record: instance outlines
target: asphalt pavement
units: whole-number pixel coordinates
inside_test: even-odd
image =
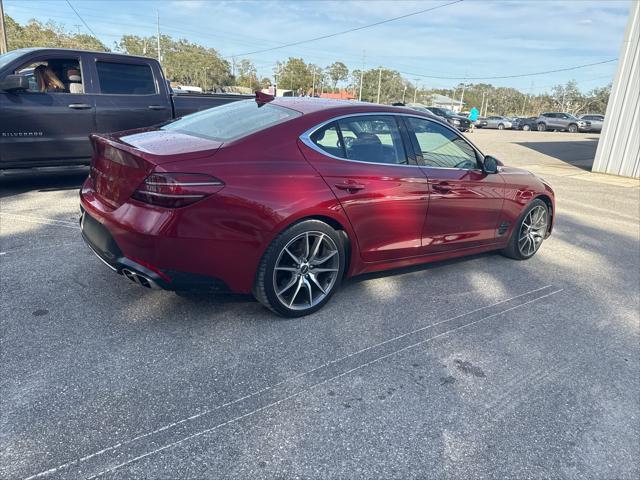
[[[503,478],[638,479],[640,475],[640,184],[636,181],[592,174],[563,156],[590,146],[589,136],[557,133],[479,131],[470,136],[485,153],[496,153],[505,163],[540,171],[556,190],[558,205],[556,230],[533,259],[520,263],[494,253],[348,280],[325,308],[309,317],[287,320],[277,317],[248,296],[187,295],[144,289],[111,272],[83,244],[78,226],[78,187],[86,172],[5,176],[0,179],[0,305],[1,313],[0,478],[6,479],[349,478],[448,479]],[[583,142],[573,148],[538,145],[557,142]]]

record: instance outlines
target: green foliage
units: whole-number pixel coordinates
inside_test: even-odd
[[[348,80],[349,70],[348,68],[343,62],[337,61],[327,67],[327,75],[331,80],[333,88],[336,89],[338,82]]]
[[[262,88],[261,83],[258,81],[257,70],[255,66],[251,61],[247,59],[242,59],[236,66],[236,85],[250,88],[254,90]]]
[[[391,103],[414,100],[412,97],[414,88],[413,85],[402,77],[398,71],[381,68],[366,70],[362,77],[362,101],[376,102],[378,95],[378,86],[380,83],[380,103]],[[351,76],[351,87],[355,93],[356,98],[359,94],[361,77],[362,70],[353,70]]]
[[[299,91],[301,90],[305,92],[311,88],[313,81],[313,71],[310,65],[306,64],[303,59],[290,57],[286,62],[278,62],[276,67],[277,83],[278,88]]]
[[[545,111],[562,111],[577,115],[587,113],[604,114],[608,100],[610,90],[610,86],[595,89],[585,94],[578,89],[577,82],[573,80],[564,85],[557,85],[552,88],[551,93],[545,93],[534,95],[529,95],[512,88],[504,87],[495,87],[490,84],[464,84],[464,97],[465,109],[469,110],[474,106],[480,110],[483,104],[482,115],[536,116]],[[424,90],[419,93],[418,98],[422,103],[429,105],[429,96],[435,92],[459,100],[462,94],[463,84],[459,84],[455,89],[442,89]]]
[[[107,47],[94,36],[86,34],[74,34],[65,30],[63,26],[52,21],[45,23],[32,19],[26,25],[22,26],[9,16],[5,15],[5,22],[7,33],[7,41],[10,49],[37,47],[65,48],[104,51],[110,51]]]
[[[166,35],[160,35],[161,61],[166,78],[174,82],[185,85],[199,86],[205,90],[212,90],[218,87],[230,85],[233,83],[230,70],[230,65],[214,48],[207,48],[190,42],[185,39],[175,40]],[[141,37],[133,35],[124,35],[115,46],[116,50],[127,54],[145,56],[158,58],[157,45],[157,37]]]

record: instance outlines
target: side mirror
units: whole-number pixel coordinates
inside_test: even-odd
[[[485,156],[483,160],[483,171],[488,174],[494,174],[498,173],[498,167],[500,163],[497,159],[491,156]]]
[[[15,75],[7,75],[4,79],[0,80],[0,90],[8,91],[29,90],[29,82],[27,76]]]

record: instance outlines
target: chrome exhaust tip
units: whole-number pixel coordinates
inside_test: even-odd
[[[157,283],[150,278],[140,273],[134,271],[127,268],[122,268],[121,272],[124,276],[132,282],[147,288],[154,289],[160,289]]]

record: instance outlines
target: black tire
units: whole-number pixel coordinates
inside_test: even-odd
[[[531,129],[530,125],[526,124],[522,127],[523,132],[524,131],[530,131]]]
[[[545,123],[538,123],[537,128],[538,131],[541,132],[545,132],[547,128]]]
[[[526,260],[534,256],[538,251],[544,240],[544,237],[532,253],[528,254],[522,252],[518,245],[521,232],[523,227],[523,223],[531,211],[539,207],[543,207],[546,215],[546,228],[548,229],[550,218],[548,208],[545,202],[539,199],[533,199],[522,213],[513,229],[507,245],[501,252],[501,254],[507,257],[518,260]]]
[[[570,124],[568,127],[568,131],[571,133],[576,133],[578,132],[578,128],[576,124]]]
[[[345,265],[345,247],[341,236],[330,225],[318,220],[305,220],[291,226],[278,235],[272,242],[265,252],[260,262],[256,276],[253,292],[255,297],[258,301],[278,315],[290,318],[308,315],[318,310],[324,306],[339,287],[344,273]],[[337,271],[329,289],[321,300],[308,308],[291,308],[283,303],[276,292],[276,286],[277,278],[274,274],[277,263],[290,242],[305,234],[324,234],[330,239],[337,251],[337,260],[335,264]],[[292,273],[291,280],[295,276],[299,277],[304,275]],[[292,302],[297,298],[294,294]]]
[[[504,128],[504,124],[500,123],[497,128],[499,129],[497,130],[504,130],[505,126]]]

